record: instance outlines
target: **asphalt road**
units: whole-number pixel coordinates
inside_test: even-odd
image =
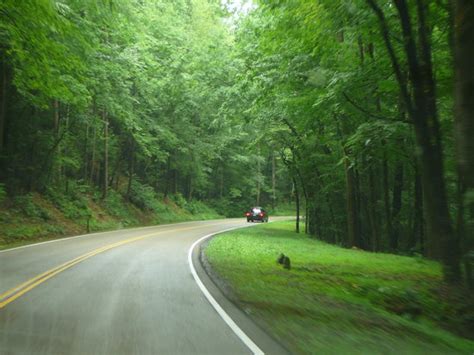
[[[0,252],[0,354],[250,354],[251,350],[213,307],[194,279],[188,261],[188,252],[193,243],[205,235],[236,227],[249,225],[242,219],[206,221],[117,231],[77,237]],[[265,338],[241,316],[239,322],[244,324],[242,329],[249,329],[254,334],[246,334],[256,343],[273,341]],[[218,300],[222,298],[214,287],[212,291]],[[235,309],[228,314],[235,314]]]

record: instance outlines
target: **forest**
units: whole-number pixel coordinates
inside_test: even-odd
[[[80,193],[107,205],[119,199],[142,209],[161,213],[154,201],[172,201],[192,208],[209,208],[224,216],[241,216],[250,205],[265,205],[272,211],[292,203],[297,215],[296,229],[314,238],[352,248],[430,257],[442,261],[446,281],[472,283],[474,228],[474,70],[470,60],[474,54],[474,4],[468,0],[261,0],[246,4],[244,12],[230,1],[206,0],[3,0],[0,4],[0,202],[5,210],[25,203],[34,192],[60,205],[64,199],[77,200]]]

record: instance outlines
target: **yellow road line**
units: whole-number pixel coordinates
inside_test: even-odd
[[[87,253],[73,259],[36,276],[20,284],[1,294],[0,295],[0,309],[4,308],[7,305],[39,285],[58,274],[85,260],[90,258],[96,255],[117,247],[153,236],[156,236],[168,232],[176,232],[203,227],[208,227],[223,224],[221,223],[206,225],[189,227],[152,233],[147,234],[140,236],[131,238],[107,245],[93,250]]]

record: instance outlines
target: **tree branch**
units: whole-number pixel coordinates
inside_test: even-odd
[[[387,118],[390,120],[397,121],[401,121],[407,123],[411,123],[411,121],[409,121],[397,119],[390,117],[385,117],[377,115],[365,109],[353,100],[344,92],[342,93],[347,102],[348,102],[355,108],[361,112],[373,118],[382,120],[386,120]]]
[[[389,55],[392,65],[394,71],[399,84],[401,93],[404,100],[406,104],[407,110],[411,113],[410,117],[412,117],[413,109],[413,104],[409,93],[405,84],[404,77],[402,73],[399,61],[395,53],[392,43],[390,39],[390,33],[386,19],[384,14],[381,8],[376,4],[375,0],[366,0],[368,4],[372,9],[375,13],[378,19],[385,45]]]

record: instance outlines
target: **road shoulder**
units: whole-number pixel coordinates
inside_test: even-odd
[[[284,348],[279,342],[267,333],[263,327],[248,316],[235,302],[235,298],[230,287],[214,272],[206,258],[204,251],[208,243],[213,238],[209,238],[196,245],[192,252],[192,262],[199,277],[206,288],[224,310],[249,338],[258,345],[258,346],[265,354],[274,354],[278,355],[289,354],[289,351]]]

